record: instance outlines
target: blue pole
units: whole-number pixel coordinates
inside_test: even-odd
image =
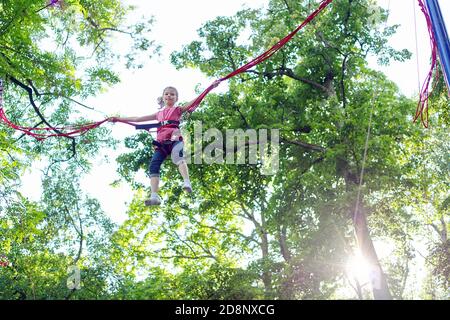
[[[450,43],[444,20],[439,5],[438,0],[425,0],[432,23],[433,30],[437,44],[439,55],[440,60],[442,68],[449,92],[450,94]]]

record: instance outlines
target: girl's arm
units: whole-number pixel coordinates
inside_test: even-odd
[[[180,106],[181,112],[183,113],[187,111],[194,102],[197,99],[194,99],[184,105],[182,106]]]
[[[113,117],[108,120],[114,122],[120,121],[139,122],[141,122],[153,120],[157,120],[156,117],[157,113],[153,113],[155,114],[145,116],[137,117]]]
[[[183,113],[187,111],[191,105],[195,102],[196,98],[192,100],[183,106],[180,106],[180,108],[182,112]],[[221,80],[219,79],[220,80],[215,80],[212,85],[213,85],[214,88],[218,86],[220,84]]]

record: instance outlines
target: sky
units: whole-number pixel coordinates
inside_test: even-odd
[[[269,0],[197,0],[193,1],[179,0],[162,1],[124,0],[127,4],[135,5],[136,9],[130,19],[154,16],[156,20],[150,37],[162,46],[161,55],[147,61],[143,69],[135,71],[121,70],[122,83],[116,85],[103,94],[85,101],[86,104],[95,108],[96,113],[83,109],[84,117],[90,117],[95,121],[102,120],[106,115],[141,116],[156,112],[156,98],[161,95],[163,88],[169,85],[176,87],[180,93],[179,101],[189,101],[196,97],[194,87],[200,83],[200,88],[205,88],[215,79],[207,79],[197,70],[177,70],[170,64],[169,57],[170,53],[198,38],[197,31],[203,23],[220,15],[232,15],[241,8],[258,8],[266,4]],[[417,0],[378,0],[379,4],[385,8],[389,7],[390,11],[388,24],[400,24],[397,34],[392,37],[389,43],[397,49],[405,48],[413,53],[412,59],[403,63],[394,63],[387,67],[381,67],[372,62],[372,67],[382,71],[399,86],[401,92],[413,98],[417,95],[419,82],[423,80],[429,68],[430,49],[424,16],[417,8]],[[91,174],[82,180],[82,188],[90,195],[100,200],[103,209],[115,222],[120,223],[127,219],[126,212],[127,204],[132,201],[133,191],[124,183],[118,188],[113,188],[109,185],[120,176],[116,173],[117,165],[114,160],[119,154],[129,151],[122,147],[116,150],[106,150],[94,161],[95,167]],[[40,185],[40,174],[38,164],[24,175],[24,194],[33,200],[39,200],[41,194]],[[125,137],[135,134],[135,129],[127,124],[107,124],[112,130],[112,136],[123,141]],[[441,8],[447,21],[450,21],[450,1],[440,0]],[[414,12],[417,20],[418,53],[416,56],[416,46]],[[222,83],[215,92],[226,90],[226,84]],[[148,184],[143,171],[138,178]],[[120,46],[120,38],[117,44]],[[450,22],[446,26],[450,27]]]

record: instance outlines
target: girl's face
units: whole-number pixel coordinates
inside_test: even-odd
[[[163,96],[163,100],[166,106],[170,106],[170,107],[174,105],[178,99],[177,91],[175,89],[171,88],[168,88],[164,90]]]

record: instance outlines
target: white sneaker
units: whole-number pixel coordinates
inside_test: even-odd
[[[192,193],[192,187],[190,181],[185,181],[183,187],[184,190],[188,193]]]
[[[155,193],[156,194],[151,194],[150,199],[145,200],[145,205],[147,206],[160,205],[161,203],[161,198]]]

